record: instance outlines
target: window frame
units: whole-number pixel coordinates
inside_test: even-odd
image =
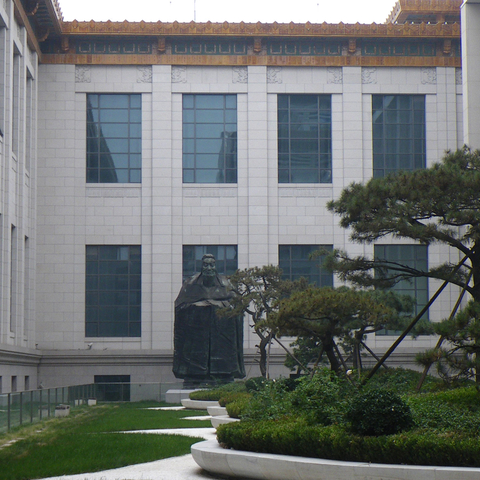
[[[374,258],[406,265],[418,269],[428,271],[428,246],[416,244],[376,244],[374,247]],[[417,277],[410,280],[402,280],[393,286],[391,290],[398,294],[409,295],[415,300],[413,315],[417,315],[429,301],[429,283],[427,277]],[[400,258],[400,256],[390,256],[385,253],[389,250],[399,249],[412,249],[413,255],[409,255],[409,258]],[[397,335],[402,332],[394,330],[382,330],[375,333],[378,335]],[[418,302],[418,292],[423,292],[424,301]],[[428,309],[421,318],[427,320],[430,318]],[[384,250],[383,256],[379,251],[380,249]],[[424,265],[419,264],[424,261]]]
[[[132,338],[141,337],[141,313],[142,307],[141,296],[142,292],[141,263],[141,245],[86,245],[85,254],[85,338],[91,338],[103,337],[108,338]]]
[[[289,280],[296,280],[302,278],[306,278],[308,283],[316,285],[320,287],[334,287],[334,281],[333,272],[329,272],[321,266],[323,262],[324,254],[312,261],[309,257],[312,253],[322,249],[333,250],[333,245],[299,244],[282,244],[278,246],[278,264],[283,272],[283,277]],[[303,273],[294,273],[295,270],[304,270],[298,267],[298,261],[300,265],[309,266],[309,273],[306,269]],[[318,277],[316,280],[312,281],[312,277]],[[293,264],[297,260],[297,267]],[[318,269],[318,273],[314,272]]]
[[[372,135],[373,177],[382,177],[400,170],[412,171],[418,169],[426,168],[426,96],[422,94],[374,94],[372,98]]]
[[[332,96],[328,94],[279,94],[277,98],[278,168],[278,180],[279,184],[307,183],[332,184]],[[312,163],[308,168],[298,168],[302,161]],[[312,147],[311,151],[305,151],[308,144]],[[300,108],[303,100],[304,107]],[[312,106],[316,102],[316,107]]]
[[[238,175],[238,103],[236,94],[211,93],[195,94],[182,94],[182,180],[184,184],[236,184]],[[219,137],[213,136],[219,133]]]
[[[93,184],[101,183],[105,184],[140,184],[142,179],[142,93],[86,93],[86,109],[87,113],[86,128],[86,183]]]

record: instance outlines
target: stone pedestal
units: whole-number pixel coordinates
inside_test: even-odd
[[[180,404],[183,399],[188,399],[191,392],[195,391],[195,389],[171,389],[166,392],[165,401],[166,403],[179,404]]]

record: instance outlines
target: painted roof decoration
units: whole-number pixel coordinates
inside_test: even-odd
[[[64,22],[59,0],[12,0],[17,21],[26,27],[30,47],[38,53],[40,62],[46,63],[103,64],[167,64],[190,65],[320,65],[332,66],[353,65],[371,66],[394,65],[430,66],[460,66],[460,7],[463,0],[399,0],[384,24],[364,24],[260,23],[224,23],[134,22],[94,22]]]

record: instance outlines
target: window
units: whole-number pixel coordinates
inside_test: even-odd
[[[183,95],[183,183],[237,183],[237,102],[236,95]]]
[[[400,170],[411,170],[425,168],[426,164],[425,106],[425,95],[373,95],[372,100],[373,124],[373,177],[382,177],[390,173]]]
[[[11,392],[17,392],[17,376],[12,376],[11,379]]]
[[[94,381],[97,400],[101,401],[120,402],[118,401],[126,402],[130,402],[130,381],[131,383],[130,375],[94,375]]]
[[[29,332],[30,322],[31,315],[30,314],[31,295],[30,290],[31,280],[32,272],[31,274],[30,242],[29,238],[25,235],[24,246],[24,312],[23,333],[26,338]]]
[[[17,318],[17,293],[18,270],[17,272],[18,264],[18,259],[17,230],[15,226],[11,224],[11,233],[10,240],[11,244],[10,261],[10,332],[17,334],[17,326],[16,322]]]
[[[278,95],[278,183],[332,183],[332,146],[331,123],[331,95]]]
[[[323,260],[323,255],[313,260],[309,258],[311,254],[321,249],[332,250],[332,245],[279,245],[279,267],[282,269],[284,277],[291,280],[296,280],[302,277],[306,278],[309,283],[315,284],[320,287],[333,287],[333,273],[321,267]]]
[[[208,254],[214,255],[216,262],[216,266],[218,274],[230,276],[235,273],[238,267],[237,252],[237,245],[209,245],[205,246],[185,245],[183,248],[183,278],[185,279],[197,273],[201,273],[203,255]]]
[[[385,260],[408,266],[418,270],[424,271],[428,271],[428,250],[427,246],[421,245],[374,245],[374,258],[380,260]],[[417,315],[428,302],[428,279],[425,277],[420,277],[407,280],[402,280],[396,284],[393,288],[395,292],[401,295],[408,295],[414,298],[416,302],[414,309],[414,315]],[[386,331],[384,330],[376,334],[397,334],[400,332],[394,331]],[[428,319],[428,310],[422,318]]]
[[[107,245],[105,246],[86,246],[86,337],[141,337],[141,246],[115,246]]]
[[[87,94],[87,183],[141,183],[141,94]]]

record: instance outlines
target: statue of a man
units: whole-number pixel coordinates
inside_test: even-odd
[[[173,372],[177,378],[183,378],[187,386],[194,386],[206,383],[223,383],[231,381],[235,378],[243,378],[245,374],[243,358],[243,318],[219,318],[216,313],[216,309],[229,306],[229,300],[233,297],[234,293],[231,285],[227,278],[217,273],[214,255],[207,254],[202,257],[202,271],[185,281],[175,302],[174,360],[173,365]]]

